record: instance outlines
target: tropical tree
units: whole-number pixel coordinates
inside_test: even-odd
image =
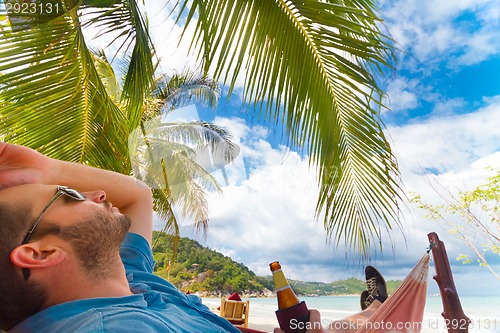
[[[157,76],[152,92],[145,103],[140,126],[129,133],[128,140],[128,155],[131,160],[131,168],[128,172],[152,187],[156,212],[165,223],[163,230],[176,236],[173,242],[175,250],[180,237],[178,218],[174,212],[175,206],[183,217],[190,217],[196,230],[206,231],[208,226],[208,204],[205,198],[205,191],[211,189],[221,190],[215,178],[206,170],[211,170],[210,166],[198,163],[200,153],[206,151],[214,152],[219,151],[226,163],[230,162],[239,153],[239,148],[232,143],[230,134],[224,129],[204,121],[166,121],[165,117],[174,111],[195,102],[214,109],[220,96],[220,89],[216,82],[197,73],[187,70],[180,74]],[[102,50],[94,54],[94,62],[110,96],[118,101],[122,93],[113,69]]]
[[[283,125],[288,135],[288,144],[309,156],[312,167],[317,170],[320,192],[316,206],[317,216],[323,218],[327,234],[336,241],[344,239],[352,246],[365,252],[373,240],[380,237],[380,227],[390,228],[397,219],[399,192],[397,164],[384,134],[379,115],[383,93],[377,77],[390,67],[394,57],[391,41],[382,33],[374,2],[367,0],[354,1],[346,0],[179,0],[176,4],[176,12],[186,25],[197,24],[193,41],[206,74],[211,71],[216,79],[228,84],[232,93],[237,75],[246,68],[245,101],[259,110],[269,119]],[[127,172],[130,164],[122,138],[127,137],[128,131],[140,125],[148,95],[154,85],[154,48],[148,35],[146,21],[135,0],[50,0],[42,2],[60,9],[54,14],[36,12],[23,17],[10,8],[8,20],[0,36],[0,102],[2,106],[2,132],[8,140],[29,145],[53,156]],[[98,73],[82,32],[86,27],[97,27],[105,34],[112,34],[130,59],[124,81],[119,108],[108,94]]]
[[[208,203],[205,196],[207,190],[214,189],[220,192],[221,190],[216,180],[209,171],[221,167],[200,158],[205,153],[220,156],[220,163],[226,164],[232,161],[239,153],[239,148],[231,142],[231,135],[224,129],[204,121],[166,121],[164,117],[188,104],[196,102],[211,107],[216,107],[219,98],[218,85],[213,81],[191,72],[187,71],[179,75],[168,76],[162,75],[158,78],[151,96],[147,101],[140,126],[129,134],[128,141],[129,156],[131,159],[132,175],[148,184],[152,188],[156,214],[165,222],[163,230],[175,236],[173,240],[174,260],[180,236],[178,218],[174,208],[185,218],[188,217],[195,229],[206,232],[208,225]]]
[[[500,195],[500,170],[495,170],[494,174],[472,190],[459,190],[437,183],[433,188],[442,200],[438,205],[427,202],[421,195],[416,194],[412,196],[411,202],[426,212],[425,217],[430,220],[438,222],[447,229],[449,233],[465,244],[474,253],[475,261],[469,254],[463,253],[456,258],[464,264],[469,264],[476,261],[480,266],[487,267],[496,278],[500,280],[500,273],[495,270],[494,265],[490,265],[490,257],[494,263],[500,256],[500,205],[499,201]]]

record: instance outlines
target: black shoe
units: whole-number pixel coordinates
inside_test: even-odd
[[[366,290],[361,293],[360,301],[361,309],[361,310],[365,310],[366,308],[370,306],[373,300],[370,296],[368,291]]]
[[[365,269],[366,282],[368,290],[369,297],[366,298],[370,300],[370,304],[374,299],[379,300],[382,304],[388,297],[386,286],[386,283],[384,279],[377,269],[372,266],[367,266]]]

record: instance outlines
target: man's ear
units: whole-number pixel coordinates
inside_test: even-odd
[[[39,242],[33,242],[16,247],[11,253],[10,258],[13,264],[18,267],[31,269],[36,268],[44,268],[56,265],[60,263],[65,259],[67,255],[65,251],[59,247],[51,246],[43,246],[43,248]]]

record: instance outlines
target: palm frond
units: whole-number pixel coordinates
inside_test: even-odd
[[[101,49],[96,51],[90,52],[100,78],[104,85],[108,94],[113,100],[117,105],[120,101],[122,92],[120,84],[117,78],[113,68],[109,62],[105,54],[104,50]]]
[[[179,74],[171,75],[163,75],[158,78],[154,91],[155,98],[165,101],[165,108],[166,112],[179,108],[189,103],[196,102],[211,108],[215,108],[218,103],[220,96],[220,88],[217,82],[209,78],[198,73],[187,70]]]
[[[144,105],[154,84],[154,78],[155,66],[153,63],[153,58],[155,51],[148,32],[146,21],[135,0],[111,1],[85,0],[82,4],[82,9],[85,13],[84,26],[93,26],[100,29],[101,34],[106,34],[111,33],[116,36],[114,41],[121,40],[121,45],[118,49],[127,51],[132,47],[126,74],[123,86],[122,101],[125,105],[128,113],[127,120],[129,124],[129,128],[134,128],[138,127],[142,118],[143,110]]]
[[[161,233],[165,233],[173,235],[173,239],[172,248],[173,254],[172,261],[175,261],[175,259],[180,240],[180,233],[179,224],[177,220],[176,216],[172,208],[172,197],[170,192],[169,187],[162,189],[152,189],[153,197],[154,209],[159,217],[165,223],[160,233],[154,238],[152,245],[152,249],[155,250],[156,245]]]
[[[221,156],[225,164],[231,162],[237,155],[239,151],[232,143],[228,134],[224,130],[203,122],[181,123],[164,123],[158,118],[148,121],[130,135],[129,142],[130,155],[132,159],[133,173],[139,178],[146,182],[150,187],[157,188],[170,187],[195,180],[207,189],[214,188],[219,189],[216,181],[209,173],[210,169],[197,163],[197,159],[201,152],[206,151],[212,156],[217,151],[217,156]],[[162,167],[163,163],[167,165],[167,171]]]
[[[290,145],[298,147],[309,155],[311,163],[317,170],[321,188],[316,209],[318,216],[323,216],[326,230],[335,241],[346,240],[348,244],[366,254],[372,239],[380,237],[379,226],[392,229],[391,221],[397,221],[398,183],[399,172],[389,144],[384,135],[382,123],[378,115],[383,93],[375,78],[389,68],[394,59],[393,49],[388,38],[381,33],[371,0],[354,1],[288,0],[194,0],[187,17],[188,24],[198,18],[193,45],[201,46],[199,55],[205,63],[205,69],[212,68],[216,79],[221,78],[230,85],[230,92],[242,68],[246,67],[245,100],[259,108],[268,120],[281,120],[285,124]],[[181,16],[187,9],[187,1],[180,0]]]
[[[74,20],[76,7],[63,15],[42,24],[34,24],[23,31],[9,31],[2,33],[0,40],[0,100],[2,104],[2,119],[0,131],[7,141],[30,146],[50,156],[60,159],[91,164],[99,167],[122,171],[124,163],[118,160],[117,156],[124,156],[126,152],[123,145],[117,138],[125,136],[123,125],[123,114],[110,99],[99,77],[78,25]]]

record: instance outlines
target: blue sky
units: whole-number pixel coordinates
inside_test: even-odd
[[[497,0],[380,0],[380,14],[389,33],[399,45],[397,73],[384,81],[388,95],[387,104],[391,109],[382,113],[387,135],[399,162],[405,191],[419,193],[430,202],[437,203],[439,198],[431,186],[437,182],[453,189],[470,189],[487,177],[486,166],[500,167],[500,6]],[[328,241],[322,225],[314,219],[314,209],[318,190],[314,174],[308,167],[307,158],[287,149],[280,133],[242,111],[241,96],[242,75],[231,100],[221,104],[216,112],[198,109],[198,118],[212,121],[229,129],[242,151],[234,163],[226,167],[229,181],[222,194],[209,194],[210,223],[207,237],[193,233],[189,225],[182,228],[182,235],[197,239],[204,245],[221,252],[246,265],[258,275],[269,274],[268,263],[279,259],[289,278],[312,281],[331,281],[352,276],[362,278],[362,264],[355,253],[345,253],[342,243],[337,250]],[[472,265],[464,266],[453,258],[463,253],[472,253],[463,244],[452,237],[445,228],[424,218],[423,213],[408,205],[403,205],[403,229],[384,236],[385,252],[374,254],[371,261],[390,279],[402,279],[425,252],[428,232],[437,231],[447,246],[459,293],[473,295],[500,293],[499,282],[487,269]],[[150,1],[145,4],[149,15],[152,36],[160,56],[162,72],[169,73],[198,66],[193,56],[188,53],[188,41],[176,47],[182,28],[165,18],[166,10],[158,1]],[[500,273],[500,261],[497,256],[493,261],[496,271]],[[430,280],[430,292],[437,292],[436,284]],[[161,228],[161,221],[157,221],[156,227]]]

